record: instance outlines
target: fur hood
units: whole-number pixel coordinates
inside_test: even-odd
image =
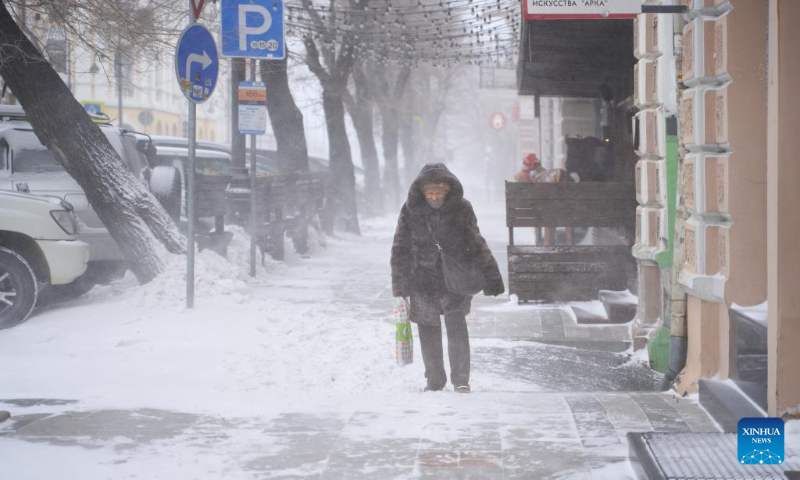
[[[440,210],[446,211],[461,203],[464,195],[463,186],[457,177],[442,163],[431,163],[424,166],[415,180],[409,189],[407,201],[407,205],[412,214],[429,214],[434,211],[428,204],[424,196],[422,189],[423,185],[434,183],[445,183],[451,188],[446,197],[444,204]]]

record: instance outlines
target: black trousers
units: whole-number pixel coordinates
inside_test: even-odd
[[[451,381],[454,386],[468,385],[470,373],[470,346],[465,313],[450,313],[445,315],[445,322],[448,340],[448,352],[451,376]],[[439,390],[447,384],[447,376],[444,368],[442,340],[442,327],[426,325],[418,322],[418,329],[427,384],[430,389]]]

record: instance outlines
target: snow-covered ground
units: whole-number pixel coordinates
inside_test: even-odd
[[[362,223],[363,235],[328,238],[324,248],[313,238],[310,259],[290,255],[285,263],[268,260],[253,279],[249,275],[249,239],[237,228],[226,260],[209,251],[197,255],[195,309],[185,310],[185,257],[167,257],[168,271],[148,285],[139,286],[132,276],[92,291],[81,299],[36,312],[25,324],[0,332],[0,399],[64,399],[72,402],[47,402],[26,406],[1,402],[0,409],[10,410],[13,418],[0,425],[0,478],[48,479],[163,478],[250,478],[306,476],[384,478],[421,477],[427,465],[443,475],[449,462],[474,468],[473,475],[496,476],[498,461],[504,470],[515,465],[543,468],[530,458],[554,459],[550,478],[633,478],[622,430],[608,430],[608,414],[627,429],[652,429],[641,410],[629,421],[626,411],[638,404],[623,394],[605,393],[588,397],[553,394],[495,368],[472,373],[473,395],[419,393],[425,382],[418,340],[415,335],[415,362],[399,368],[394,361],[394,323],[388,258],[396,218],[387,217]],[[524,348],[568,348],[490,338],[473,338],[473,351],[483,349],[480,365],[493,364],[492,356]],[[36,433],[35,424],[27,428],[26,439],[3,436],[19,418],[34,418],[37,413],[64,424],[65,437]],[[480,309],[493,315],[536,310],[501,297],[482,301]],[[486,221],[479,215],[486,237],[501,243],[505,233],[500,222]],[[363,457],[360,469],[352,470],[353,456],[336,457],[336,451]],[[413,470],[398,468],[411,460]]]
[[[395,333],[388,263],[395,218],[388,217],[363,224],[363,237],[347,236],[326,239],[326,248],[314,240],[311,258],[289,257],[285,263],[268,260],[253,279],[249,275],[249,238],[237,228],[227,260],[207,250],[196,255],[195,309],[185,309],[185,256],[167,257],[167,271],[148,285],[139,286],[131,274],[110,286],[96,288],[78,300],[37,311],[25,324],[0,332],[0,399],[33,398],[77,400],[74,404],[19,407],[6,403],[0,407],[11,411],[12,419],[22,414],[154,409],[230,419],[259,418],[263,423],[289,412],[339,412],[345,417],[360,409],[394,411],[398,406],[419,409],[433,416],[452,408],[453,398],[419,395],[425,381],[417,337],[414,364],[400,368],[394,361]],[[0,438],[0,464],[6,472],[19,472],[25,478],[62,478],[108,478],[110,470],[136,476],[153,469],[167,473],[181,452],[181,442],[163,443],[156,450],[138,453],[135,462],[108,468],[120,461],[120,442],[91,443],[89,449]],[[489,373],[472,383],[477,390],[500,392],[532,391],[531,385]],[[253,443],[253,431],[232,435],[222,455],[240,455]],[[200,461],[197,471],[184,468],[178,477],[161,476],[157,478],[196,478],[226,469]],[[362,434],[394,432],[402,439],[395,422],[375,422]],[[480,412],[496,400],[473,395],[469,408]],[[472,345],[499,348],[512,343],[477,338]],[[418,427],[411,426],[409,435],[419,437]],[[48,462],[30,462],[37,458],[48,458]]]
[[[387,301],[384,309],[368,309],[370,301],[390,287],[386,268],[368,268],[389,262],[385,244],[356,237],[327,239],[330,251],[315,251],[310,259],[290,258],[287,264],[269,261],[253,280],[248,274],[249,240],[243,232],[237,231],[230,249],[230,262],[208,250],[197,255],[194,310],[185,309],[185,256],[168,257],[167,271],[149,285],[139,286],[131,275],[110,286],[97,288],[79,300],[37,313],[23,325],[0,333],[1,371],[4,398],[76,398],[86,408],[125,408],[152,407],[202,413],[264,414],[282,404],[293,405],[376,400],[369,397],[417,392],[424,380],[420,361],[404,369],[394,366],[394,335],[392,303]],[[379,282],[369,276],[383,276]],[[354,256],[364,260],[354,263]]]

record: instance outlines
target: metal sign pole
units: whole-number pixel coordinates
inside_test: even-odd
[[[258,227],[257,223],[256,208],[256,136],[254,133],[251,137],[251,148],[250,157],[251,161],[250,168],[250,221],[251,225],[250,250],[250,276],[255,278],[256,272],[256,236]],[[251,72],[250,74],[252,82],[256,82],[256,59],[251,59]]]
[[[224,57],[250,58],[250,82],[240,82],[238,86],[239,109],[238,128],[241,134],[250,135],[251,146],[250,157],[250,255],[250,275],[254,277],[256,273],[256,237],[259,229],[256,200],[257,179],[256,156],[256,135],[265,133],[265,125],[260,125],[262,119],[266,119],[266,91],[260,83],[256,81],[256,68],[258,59],[282,59],[286,57],[284,18],[285,13],[283,0],[221,0],[220,8],[221,52]],[[261,17],[256,26],[248,25],[247,17]],[[266,218],[270,213],[266,211],[260,218]]]
[[[188,222],[187,235],[187,281],[186,309],[192,309],[194,305],[194,268],[195,236],[195,190],[195,146],[196,140],[195,136],[196,122],[196,105],[194,101],[189,101],[188,122],[188,161],[185,171],[187,190],[187,217]],[[191,25],[196,22],[191,6],[190,7],[189,16]]]
[[[189,24],[180,36],[174,57],[177,82],[183,94],[189,102],[187,134],[188,140],[188,156],[183,175],[186,185],[187,239],[186,306],[190,310],[194,305],[194,280],[196,208],[195,202],[196,134],[196,103],[202,103],[208,100],[215,89],[219,71],[217,47],[212,35],[205,27],[196,21],[205,0],[200,0],[199,6],[195,6],[194,1],[190,1]]]
[[[189,101],[189,121],[188,130],[189,144],[189,151],[186,180],[188,193],[187,200],[188,232],[187,230],[187,301],[186,305],[189,309],[193,308],[194,302],[194,262],[195,240],[195,151],[196,107],[195,103]]]

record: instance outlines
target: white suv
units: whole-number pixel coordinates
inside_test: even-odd
[[[73,205],[79,224],[79,238],[90,245],[91,257],[86,274],[72,283],[52,289],[55,296],[69,298],[84,293],[97,283],[105,283],[123,274],[126,267],[122,254],[112,237],[90,205],[81,187],[65,170],[46,147],[42,145],[25,118],[25,113],[20,106],[0,105],[0,190],[18,191],[58,197]],[[180,201],[182,196],[180,180],[174,167],[162,167],[150,168],[148,156],[155,156],[155,148],[147,135],[125,131],[108,124],[97,124],[100,129],[120,156],[129,170],[147,186],[158,185],[158,189],[150,189],[177,223],[180,213]]]
[[[90,254],[89,245],[77,239],[77,222],[71,206],[65,201],[55,198],[0,191],[0,329],[14,326],[25,320],[34,309],[41,285],[62,285],[71,283],[86,271]]]

